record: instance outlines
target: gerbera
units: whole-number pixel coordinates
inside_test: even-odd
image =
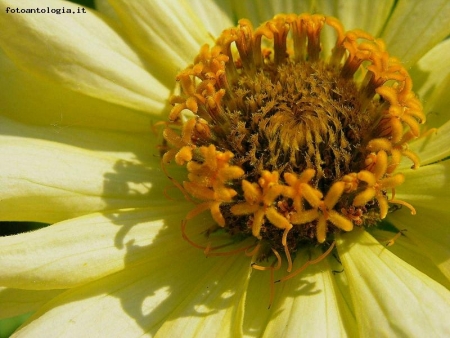
[[[138,336],[142,335],[225,336],[356,336],[444,336],[449,334],[450,284],[448,210],[449,129],[447,99],[449,41],[440,42],[450,33],[450,7],[445,0],[431,4],[399,2],[365,7],[358,2],[347,2],[338,8],[322,3],[230,5],[212,2],[98,2],[98,11],[72,15],[6,13],[5,8],[29,8],[29,1],[2,1],[0,28],[2,55],[1,167],[2,193],[0,204],[2,220],[52,223],[48,228],[0,239],[0,312],[3,317],[35,312],[16,335],[43,336]],[[205,97],[192,94],[202,83],[190,80],[192,75],[212,80],[199,61],[215,63],[214,50],[200,49],[206,43],[213,47],[218,36],[219,57],[239,55],[235,67],[253,66],[228,45],[222,29],[235,26],[234,19],[248,17],[255,27],[281,12],[315,12],[340,18],[346,29],[359,28],[384,39],[387,51],[399,59],[394,85],[378,90],[379,104],[374,111],[395,107],[401,91],[409,100],[409,73],[428,120],[426,137],[418,138],[406,149],[403,137],[392,132],[397,124],[381,116],[375,140],[363,162],[368,166],[339,176],[337,168],[348,167],[329,152],[334,172],[330,174],[322,166],[321,152],[313,147],[308,154],[312,165],[286,171],[298,164],[293,154],[275,139],[272,148],[281,149],[289,159],[285,168],[272,156],[263,160],[274,164],[253,173],[246,162],[257,168],[263,150],[251,146],[243,152],[259,154],[253,159],[227,152],[221,133],[229,130],[249,144],[242,130],[219,117],[213,125],[201,115],[182,115],[183,107],[195,113],[202,104],[212,112],[215,103],[222,103],[223,91],[209,92],[214,101],[204,105]],[[318,245],[288,245],[288,223],[309,224],[311,232],[304,232]],[[258,261],[252,261],[242,253],[230,254],[242,249],[240,234],[269,243],[265,252],[256,244],[245,248]],[[418,113],[412,117],[397,115],[413,139],[423,118]],[[287,57],[280,49],[285,37],[274,38],[274,31],[264,31],[260,34],[275,41],[275,63]],[[42,1],[39,6],[77,10],[77,6],[66,2]],[[212,240],[223,241],[225,248],[197,245],[205,239],[204,229]],[[182,166],[160,167],[160,152]],[[411,162],[394,163],[396,156],[409,157],[417,168],[419,156],[421,168],[410,170]],[[304,142],[275,128],[274,133],[303,146]],[[330,51],[336,41],[321,36],[323,51]],[[360,222],[379,223],[383,226],[351,230]],[[386,217],[389,189],[389,205],[404,206]],[[282,279],[287,270],[297,271],[304,268],[297,276]],[[318,45],[307,50],[310,58],[318,57]],[[271,297],[275,267],[280,278]],[[319,190],[318,179],[334,177]],[[163,138],[156,136],[161,125],[167,125]],[[354,129],[371,129],[363,120]],[[241,30],[250,27],[250,21],[240,21]],[[178,76],[183,91],[179,93],[174,80]],[[331,27],[340,27],[335,19],[327,19]],[[368,38],[384,51],[384,43]],[[412,217],[409,206],[405,201],[413,205],[417,214]],[[289,24],[298,17],[282,17]],[[261,49],[261,54],[269,60],[272,56]],[[340,200],[347,193],[355,199]],[[191,245],[202,247],[209,257]],[[278,232],[266,231],[273,224]],[[232,221],[244,226],[229,227]],[[173,181],[178,189],[168,189]],[[222,229],[231,229],[224,237]]]

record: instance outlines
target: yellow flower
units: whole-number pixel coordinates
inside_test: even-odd
[[[5,9],[29,9],[30,1],[0,0],[1,80],[0,142],[1,220],[52,223],[47,227],[34,232],[0,238],[0,317],[5,318],[34,311],[29,320],[16,332],[16,336],[176,336],[409,336],[450,336],[450,282],[449,181],[450,157],[449,60],[450,6],[446,0],[430,2],[389,1],[376,3],[348,1],[337,4],[328,1],[229,3],[206,1],[98,1],[98,10],[74,14],[14,13]],[[248,17],[255,26],[281,12],[316,12],[340,18],[346,29],[359,28],[384,39],[390,54],[399,58],[411,77],[428,119],[426,127],[437,130],[410,143],[409,149],[420,157],[421,168],[413,170],[409,161],[402,162],[399,167],[405,182],[396,188],[396,199],[410,202],[418,213],[413,217],[407,207],[388,214],[384,227],[343,233],[336,238],[337,255],[331,255],[312,265],[320,250],[299,249],[293,263],[293,271],[305,264],[310,265],[300,274],[276,285],[272,296],[271,272],[254,271],[244,253],[208,258],[182,238],[181,223],[192,210],[192,204],[174,191],[160,164],[159,147],[164,141],[152,127],[168,119],[168,97],[174,93],[176,74],[190,64],[204,43],[214,44],[214,39],[237,18]],[[270,206],[255,206],[251,191],[265,202],[270,186],[244,181],[246,200],[235,206],[236,214],[257,214],[276,223],[281,215]],[[48,0],[39,2],[39,7],[77,11],[77,4]],[[217,223],[221,222],[219,205],[210,201],[206,205]],[[234,192],[223,184],[219,202],[229,202]],[[213,222],[207,213],[199,213],[189,224]],[[171,179],[183,180],[183,168],[170,168]],[[205,236],[194,232],[188,239],[195,244]],[[278,174],[266,172],[274,184],[278,186]],[[326,212],[317,205],[316,217],[324,219]],[[294,188],[298,178],[287,178]],[[334,41],[324,39],[323,44],[331,47]],[[202,168],[188,168],[193,175]],[[336,202],[330,197],[330,210]],[[233,177],[242,176],[236,169]]]

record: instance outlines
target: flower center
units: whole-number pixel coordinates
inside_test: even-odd
[[[407,148],[407,142],[419,136],[419,125],[425,121],[421,105],[412,91],[411,78],[401,63],[387,53],[383,42],[360,30],[345,32],[338,20],[320,15],[277,15],[254,30],[248,20],[240,20],[238,27],[225,30],[212,48],[205,44],[192,64],[177,76],[182,92],[170,100],[173,106],[163,136],[172,148],[163,157],[164,164],[173,160],[187,169],[187,178],[179,188],[198,202],[185,219],[190,220],[208,209],[216,225],[211,230],[221,229],[236,241],[250,237],[255,239],[255,251],[260,259],[272,253],[280,260],[279,251],[283,251],[288,261],[288,272],[292,266],[291,255],[302,246],[322,244],[330,250],[336,233],[352,230],[354,226],[369,227],[386,217],[391,203],[409,207],[414,215],[414,208],[407,203],[394,198],[395,188],[404,182],[404,175],[395,171],[403,155],[410,158],[415,169],[419,166],[418,157]],[[327,53],[321,50],[321,34],[325,26],[337,37],[334,48]],[[209,254],[219,249],[208,245],[204,249]]]

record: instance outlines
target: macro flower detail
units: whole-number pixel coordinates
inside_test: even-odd
[[[0,0],[0,185],[0,336],[25,337],[385,337],[450,337],[450,240],[449,233],[450,175],[450,118],[449,101],[450,3],[446,0],[420,1],[238,1],[193,0],[161,1],[96,0],[93,9],[61,0],[40,0],[38,5],[49,13],[34,12],[29,0]],[[14,228],[17,222],[33,222],[37,230],[9,235],[2,223]]]
[[[389,55],[383,42],[360,30],[345,31],[338,19],[315,14],[280,15],[254,29],[248,20],[240,19],[238,27],[224,30],[213,47],[204,45],[192,64],[176,76],[182,91],[171,98],[172,108],[163,138],[173,147],[163,157],[164,164],[173,159],[179,165],[186,165],[189,175],[182,185],[186,193],[201,201],[187,216],[188,221],[205,209],[210,209],[215,222],[233,237],[255,237],[255,260],[267,259],[271,249],[276,259],[281,259],[277,251],[284,250],[288,263],[288,273],[292,268],[291,254],[303,246],[322,244],[329,249],[334,242],[334,234],[353,230],[354,225],[365,228],[375,225],[386,217],[391,204],[408,206],[415,215],[415,209],[408,203],[394,198],[395,190],[406,178],[395,170],[404,156],[412,160],[415,170],[420,166],[418,156],[408,149],[408,141],[420,137],[420,124],[426,122],[422,107],[413,91],[411,78],[401,62]],[[335,31],[336,41],[327,58],[322,56],[321,31],[327,27]],[[199,168],[215,168],[210,159],[226,154],[227,175],[219,175],[214,171]],[[216,181],[219,176],[220,185],[210,183]],[[350,216],[357,211],[357,218]],[[195,177],[192,168],[197,168]]]

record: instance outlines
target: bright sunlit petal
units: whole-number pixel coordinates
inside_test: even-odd
[[[1,285],[18,288],[43,290],[69,288],[95,280],[123,269],[125,265],[134,264],[138,262],[156,259],[167,250],[173,253],[177,250],[171,246],[170,240],[174,237],[178,239],[177,232],[170,232],[167,236],[167,227],[173,227],[186,212],[186,207],[178,208],[177,212],[166,202],[155,201],[154,206],[143,210],[114,211],[102,214],[94,214],[56,224],[33,232],[0,238],[0,268],[2,272],[0,279]],[[149,245],[157,246],[157,241],[168,241],[162,252],[152,249]]]
[[[100,157],[92,152],[44,141],[1,136],[2,143],[0,155],[3,163],[1,171],[2,186],[5,191],[2,195],[2,202],[0,206],[2,220],[29,221],[36,221],[49,223],[101,210],[114,209],[120,206],[125,207],[146,206],[151,199],[150,191],[151,185],[149,178],[150,170],[138,164],[120,160],[116,158]],[[15,158],[15,164],[8,161],[11,157]],[[138,184],[132,184],[133,180],[139,179]],[[129,175],[131,180],[127,180],[123,175]],[[53,171],[54,166],[61,169],[57,171]],[[28,164],[35,159],[34,166]]]
[[[450,323],[447,319],[447,315],[450,311],[450,292],[442,286],[403,261],[393,254],[366,232],[362,231],[354,231],[339,237],[338,249],[345,272],[348,278],[360,336],[366,336],[370,332],[370,336],[403,336],[412,337],[435,336],[442,337],[450,334]]]
[[[304,273],[289,280],[275,285],[276,291],[276,300],[269,310],[260,302],[264,299],[267,303],[267,298],[258,296],[254,289],[249,289],[249,295],[246,302],[258,304],[260,307],[250,306],[254,311],[249,310],[248,316],[253,318],[253,324],[254,330],[259,323],[262,337],[341,337],[346,335],[350,337],[355,335],[357,331],[355,318],[338,288],[330,262],[326,260],[308,268]],[[297,259],[294,264],[293,271],[306,262]],[[264,282],[268,277],[255,274],[254,278]],[[263,283],[266,288],[265,292],[268,292],[269,284]],[[264,324],[264,320],[268,320],[268,324]],[[320,251],[314,253],[320,256]]]
[[[144,112],[128,108],[92,97],[63,87],[53,82],[39,78],[17,67],[4,53],[0,47],[0,96],[2,104],[2,115],[23,123],[52,127],[53,131],[48,135],[56,135],[71,128],[88,127],[98,129],[120,130],[132,132],[144,132],[148,133],[151,128],[152,121],[155,117]]]
[[[192,289],[186,290],[188,293],[180,304],[172,309],[170,314],[158,331],[156,337],[186,336],[191,337],[213,336],[218,337],[240,337],[243,333],[243,316],[246,305],[244,301],[245,294],[248,284],[248,279],[251,269],[247,261],[238,255],[225,258],[225,259],[210,269],[205,276],[199,276]],[[210,282],[213,278],[218,280],[217,284]],[[211,256],[210,261],[218,258]]]
[[[192,9],[198,16],[202,18],[203,23],[211,36],[215,37],[219,36],[225,27],[230,27],[234,25],[234,22],[232,22],[233,13],[232,12],[231,4],[227,2],[223,2],[198,0],[187,0]]]
[[[62,336],[68,332],[81,332],[87,336],[141,336],[145,334],[155,336],[166,321],[176,320],[176,326],[164,328],[162,332],[175,332],[182,336],[188,330],[202,333],[205,329],[214,336],[220,336],[223,329],[228,327],[227,335],[234,333],[239,335],[241,323],[239,307],[244,305],[240,301],[249,269],[248,265],[238,256],[215,258],[207,258],[199,251],[189,251],[190,247],[180,238],[172,241],[172,245],[178,245],[184,254],[165,251],[167,257],[159,256],[162,252],[149,262],[132,266],[127,265],[126,269],[96,282],[79,287],[62,294],[42,308],[30,319],[30,323],[17,333],[18,337],[27,336]],[[149,247],[151,256],[153,249],[157,249],[158,245]],[[189,322],[196,322],[195,326],[188,326]],[[160,242],[162,251],[165,244]],[[226,281],[225,285],[221,285],[222,280]],[[235,283],[241,286],[237,289]]]
[[[115,10],[123,26],[124,30],[133,42],[145,56],[149,63],[155,65],[154,73],[168,85],[172,85],[176,74],[179,70],[180,65],[185,65],[190,63],[201,45],[214,42],[213,37],[209,36],[205,27],[187,4],[183,2],[165,1],[135,1],[113,0],[109,2]],[[153,88],[153,93],[158,92]]]
[[[13,61],[29,72],[53,81],[66,88],[83,93],[90,96],[131,108],[143,110],[155,114],[161,112],[169,95],[169,90],[146,71],[146,66],[112,26],[100,18],[98,13],[89,11],[81,15],[15,15],[9,14],[4,9],[0,13],[0,28],[2,32],[0,39],[0,45]],[[79,6],[66,2],[61,2],[54,0],[46,0],[39,3],[42,7],[57,8],[66,7],[76,11]],[[4,0],[3,5],[12,8],[20,7],[25,8],[30,5],[28,1]]]

